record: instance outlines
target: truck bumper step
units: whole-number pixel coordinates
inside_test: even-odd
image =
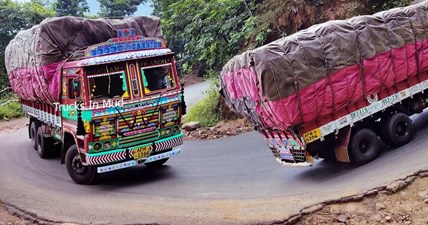
[[[104,173],[122,169],[133,167],[138,165],[140,161],[135,160],[132,160],[120,163],[111,165],[99,167],[97,169],[97,173]],[[153,162],[164,159],[176,156],[180,154],[182,149],[178,148],[168,152],[148,157],[145,161],[141,161],[143,163]]]

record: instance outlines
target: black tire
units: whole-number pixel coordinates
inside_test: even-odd
[[[411,119],[406,114],[402,113],[397,113],[392,115],[388,118],[386,120],[382,125],[381,136],[382,140],[388,145],[395,147],[399,147],[404,145],[408,143],[412,140],[414,132],[413,124]]]
[[[65,160],[67,171],[69,175],[75,183],[80,184],[87,185],[92,184],[95,180],[97,176],[97,171],[96,166],[84,166],[81,162],[81,160],[78,154],[77,145],[73,145],[67,150]]]
[[[357,131],[352,136],[350,147],[351,159],[354,163],[362,165],[372,161],[377,158],[380,152],[380,145],[378,139],[378,137],[374,131],[370,129],[365,128]]]
[[[44,137],[43,126],[39,126],[38,131],[37,129],[36,140],[37,150],[40,157],[44,159],[50,158],[53,154],[54,150],[54,142],[53,138],[48,138]]]
[[[165,158],[167,159],[164,159],[148,163],[145,163],[146,166],[152,168],[158,168],[162,166],[164,164],[169,160],[169,158]]]
[[[31,123],[29,129],[29,134],[31,141],[32,146],[34,150],[37,150],[37,143],[36,139],[38,128],[39,127],[38,122],[34,121],[32,122]]]

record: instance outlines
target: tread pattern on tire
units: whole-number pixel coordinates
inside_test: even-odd
[[[380,152],[380,146],[377,135],[373,130],[366,128],[357,131],[352,135],[350,145],[351,160],[355,163],[360,165],[365,164],[372,161],[377,158]],[[360,143],[363,139],[367,139],[366,140],[369,145],[369,148],[367,152],[362,152],[361,149]]]
[[[53,138],[48,138],[44,137],[43,127],[41,126],[39,126],[36,137],[37,149],[39,156],[44,159],[50,158],[53,154],[54,146],[53,147],[54,142]],[[39,142],[40,140],[40,144]]]
[[[74,172],[72,168],[72,161],[74,157],[78,154],[77,145],[73,145],[67,150],[66,154],[65,161],[67,171],[69,175],[75,183],[79,184],[88,185],[92,184],[95,180],[98,174],[97,175],[97,170],[95,166],[87,166],[87,174],[83,175],[80,175]]]
[[[405,114],[403,113],[398,113],[391,115],[386,119],[384,123],[382,123],[381,136],[382,140],[388,145],[394,146],[395,147],[399,147],[404,145],[410,142],[413,136],[414,131],[411,119]],[[408,135],[400,137],[397,137],[395,133],[396,126],[399,121],[403,122],[408,123],[408,130],[407,128]]]

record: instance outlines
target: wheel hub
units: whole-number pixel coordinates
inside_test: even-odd
[[[402,136],[407,135],[408,124],[403,122],[399,123],[398,123],[396,127],[396,132],[397,136]]]
[[[363,153],[366,153],[368,151],[370,144],[369,145],[369,140],[365,139],[361,140],[359,147],[360,147],[360,151]]]
[[[73,158],[72,163],[72,168],[74,172],[80,175],[84,175],[86,172],[87,167],[83,165],[78,155],[77,155]]]

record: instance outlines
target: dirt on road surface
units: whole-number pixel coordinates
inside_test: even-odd
[[[302,225],[325,224],[404,224],[408,225],[413,224],[428,224],[428,196],[428,178],[421,178],[416,180],[407,188],[391,195],[386,192],[380,192],[378,196],[366,198],[359,202],[354,202],[329,205],[324,207],[318,212],[305,216],[297,224]]]
[[[220,121],[218,124],[212,127],[205,127],[199,128],[194,131],[183,131],[185,141],[194,141],[211,140],[216,139],[243,134],[249,132],[254,131],[253,125],[244,119],[238,119],[236,120]]]
[[[27,224],[28,222],[17,217],[12,215],[8,212],[4,206],[0,205],[0,225],[18,225]]]
[[[28,125],[29,119],[25,117],[24,118],[20,118],[7,121],[0,121],[0,135],[4,135],[11,132],[16,131]]]

